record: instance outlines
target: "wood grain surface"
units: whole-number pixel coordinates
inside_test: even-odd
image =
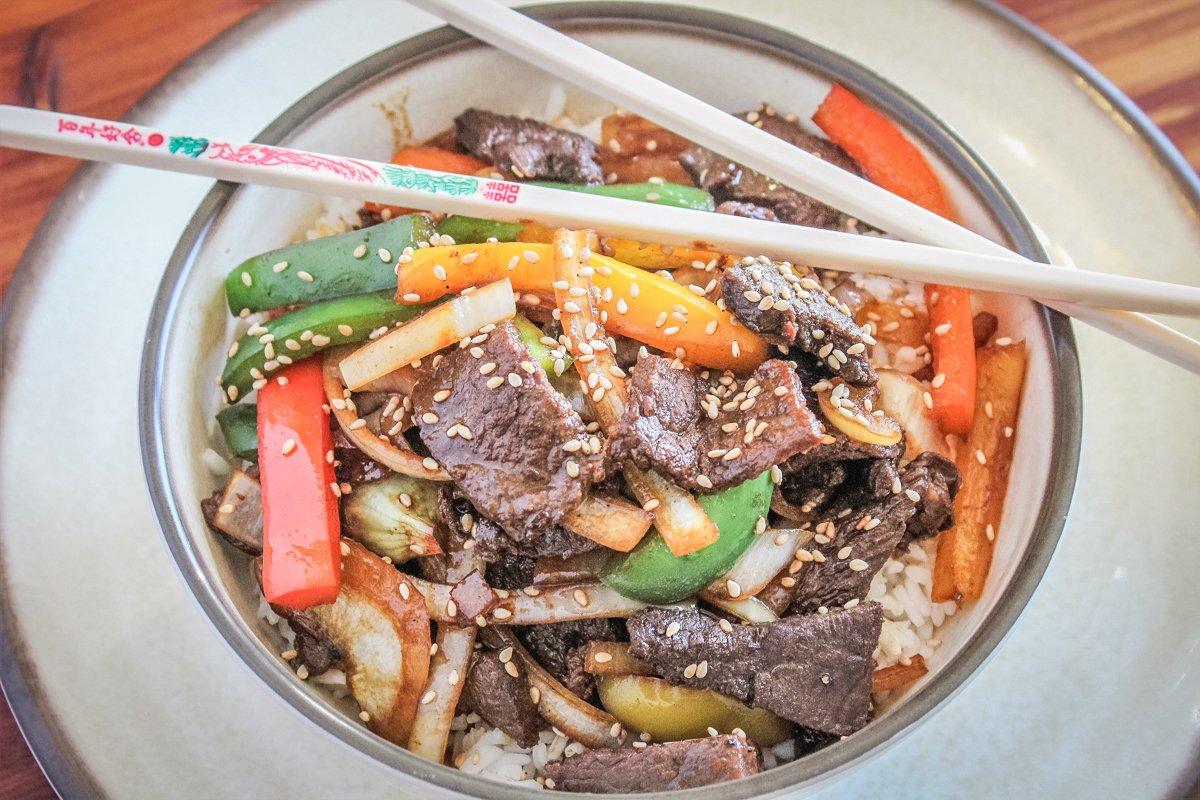
[[[194,0],[0,0],[0,101],[116,119],[189,54],[266,2],[262,0],[207,0],[198,14]],[[1009,6],[1081,53],[1136,101],[1171,138],[1195,168],[1200,166],[1200,3],[1195,0],[1003,0]],[[78,163],[72,160],[0,149],[0,292],[6,287],[21,254],[47,208]],[[7,707],[0,698],[0,800],[44,800],[55,797],[22,740]]]

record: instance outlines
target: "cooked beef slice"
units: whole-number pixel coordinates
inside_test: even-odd
[[[909,521],[905,533],[905,542],[931,536],[954,525],[953,502],[961,483],[961,474],[955,463],[932,451],[922,453],[905,466],[900,478],[906,490],[914,491],[919,497],[915,514]]]
[[[515,628],[518,636],[529,651],[546,669],[572,691],[585,699],[590,699],[594,688],[594,678],[582,670],[582,657],[577,653],[573,659],[571,653],[592,641],[621,641],[627,638],[620,620],[602,619],[579,620]]]
[[[882,459],[896,462],[904,452],[904,442],[888,446],[867,444],[851,439],[831,425],[825,427],[825,433],[819,445],[794,456],[781,466],[785,475],[802,471],[816,464]]]
[[[450,595],[457,609],[460,622],[467,625],[472,624],[477,617],[488,614],[499,604],[500,598],[493,590],[481,572],[475,569],[454,584],[451,590]]]
[[[498,523],[518,543],[536,538],[579,504],[592,484],[603,477],[603,454],[591,452],[583,421],[551,383],[510,322],[502,322],[481,343],[449,351],[413,390],[414,417],[420,424],[420,438],[435,459],[452,475],[458,489],[482,515]],[[570,453],[562,447],[573,440],[584,448]],[[494,376],[505,379],[499,386],[487,387]]]
[[[532,700],[526,677],[519,671],[517,678],[507,672],[504,664],[494,651],[481,650],[475,653],[462,693],[461,706],[475,712],[490,725],[505,732],[523,747],[531,747],[537,744],[540,731],[544,725]]]
[[[476,157],[489,161],[500,169],[520,179],[535,179],[587,184],[603,183],[603,172],[597,158],[596,144],[587,138],[538,121],[503,115],[472,108],[459,115],[454,122],[459,145]]]
[[[877,378],[866,351],[876,341],[855,322],[848,310],[813,277],[800,273],[788,262],[776,262],[764,256],[748,256],[724,272],[721,285],[725,305],[744,325],[770,342],[795,347],[819,359],[827,370],[855,385],[873,385]]]
[[[567,558],[598,549],[598,544],[556,525],[550,526],[539,532],[533,532],[523,541],[514,540],[496,523],[483,516],[464,498],[454,496],[453,491],[447,488],[439,494],[439,523],[461,541],[469,541],[476,554],[486,562],[492,563],[508,556],[523,556],[532,559],[545,556]],[[469,533],[464,527],[464,523],[470,527]]]
[[[379,479],[392,474],[392,470],[369,457],[352,442],[340,428],[336,427],[333,432],[333,439],[337,480],[341,483],[349,483],[354,486]]]
[[[772,209],[747,202],[729,200],[718,204],[715,209],[716,213],[731,215],[766,221],[777,221],[778,217]]]
[[[794,521],[807,522],[816,519],[821,511],[838,492],[847,479],[848,472],[845,464],[837,461],[822,461],[809,464],[797,470],[785,473],[777,494],[790,505],[795,513],[787,516]]]
[[[648,354],[639,359],[629,382],[629,399],[611,446],[614,457],[629,456],[642,467],[656,469],[682,487],[703,492],[718,490],[741,483],[819,442],[822,428],[808,407],[797,374],[784,362],[772,359],[759,366],[744,384],[727,375],[718,382],[707,381],[687,369],[677,369],[664,357]],[[714,419],[706,410],[705,406],[719,409]]]
[[[762,174],[744,167],[712,151],[694,144],[680,155],[680,162],[698,185],[710,191],[718,202],[737,201],[771,209],[777,217],[784,222],[815,227],[838,228],[845,226],[846,218],[841,212],[813,198],[789,188]],[[857,167],[841,148],[829,141],[805,132],[795,121],[779,116],[767,107],[755,112],[747,112],[738,116],[820,158],[855,174],[860,174]]]
[[[301,663],[306,666],[311,675],[319,675],[341,662],[343,655],[331,639],[323,626],[311,612],[304,610],[295,610],[273,606],[274,610],[286,619],[296,635],[294,648]]]
[[[796,726],[793,738],[796,759],[822,749],[838,741],[841,737],[819,731],[803,726]]]
[[[505,555],[487,565],[486,576],[490,585],[497,589],[516,590],[532,585],[535,565],[535,559],[517,555]]]
[[[851,600],[865,598],[873,577],[902,542],[907,522],[915,512],[915,504],[902,493],[855,507],[846,507],[836,502],[824,519],[814,525],[818,538],[808,548],[816,560],[806,563],[796,576],[796,597],[788,613],[808,613],[823,607],[833,609]]]
[[[850,609],[834,609],[827,613],[788,617],[769,624],[737,625],[724,631],[715,618],[690,609],[658,608],[643,610],[629,620],[630,655],[651,664],[668,682],[717,691],[759,708],[765,708],[788,720],[826,733],[847,735],[861,728],[869,720],[873,656],[882,624],[882,610],[878,603],[862,603]]]
[[[760,771],[760,757],[755,745],[743,738],[731,734],[698,739],[653,744],[643,748],[596,749],[547,765],[543,772],[547,779],[547,786],[558,790],[610,794],[650,792],[697,788],[754,775]]]

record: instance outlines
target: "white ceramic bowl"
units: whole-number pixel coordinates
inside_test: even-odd
[[[197,210],[166,271],[148,331],[141,396],[143,447],[152,497],[172,554],[216,629],[256,673],[302,713],[333,736],[396,768],[399,782],[421,779],[470,797],[519,798],[526,792],[424,761],[372,734],[318,689],[300,682],[281,659],[273,632],[256,614],[259,596],[244,557],[208,532],[198,506],[216,483],[201,461],[220,401],[212,379],[219,373],[232,324],[223,300],[222,279],[244,257],[285,244],[310,226],[321,199],[269,188],[217,186]],[[888,707],[864,731],[806,758],[742,782],[675,794],[697,798],[759,797],[817,783],[879,751],[927,717],[971,676],[1015,623],[1050,559],[1064,521],[1074,483],[1080,433],[1078,363],[1066,321],[1027,301],[995,295],[982,300],[1000,319],[1000,334],[1027,339],[1031,357],[1008,497],[985,597],[946,622],[930,673]],[[765,101],[803,118],[812,113],[834,79],[875,104],[922,144],[952,193],[969,226],[1044,261],[1024,218],[984,165],[934,116],[885,79],[804,40],[745,20],[681,7],[598,3],[540,7],[535,14],[567,26],[585,41],[731,112]],[[333,77],[282,115],[256,140],[386,161],[399,136],[419,140],[444,129],[467,106],[538,116],[561,88],[567,91],[567,107],[583,120],[609,110],[608,104],[443,28],[402,42]]]

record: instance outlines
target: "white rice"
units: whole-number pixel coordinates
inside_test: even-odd
[[[874,577],[866,599],[882,604],[885,619],[874,657],[879,668],[901,663],[907,665],[916,654],[929,661],[940,642],[936,635],[938,627],[958,609],[954,602],[933,603],[930,597],[934,540],[910,544],[907,551],[888,560]],[[537,744],[526,749],[499,729],[490,728],[476,713],[456,716],[451,726],[450,762],[460,770],[536,790],[544,788],[539,778],[545,765],[584,752],[587,748],[553,729],[542,730]],[[361,224],[358,214],[361,202],[328,196],[322,200],[321,213],[303,236],[309,240],[345,232]],[[581,125],[566,113],[566,95],[561,85],[552,87],[545,109],[534,117],[552,120],[555,125],[598,139],[600,117]],[[907,294],[923,306],[919,287],[881,276],[854,275],[855,282],[879,297],[892,299]],[[880,345],[873,348],[871,361],[879,366],[888,365],[908,373],[919,370],[925,363],[911,348],[887,349]],[[335,701],[350,702],[346,673],[335,668],[318,675],[301,677],[328,690]],[[282,641],[281,654],[295,648],[295,634],[286,620],[274,613],[264,599],[259,598],[258,616],[275,629]],[[761,751],[764,768],[769,769],[796,759],[792,739]],[[205,462],[215,474],[220,468],[205,453]],[[258,319],[240,320],[241,327],[247,327]]]

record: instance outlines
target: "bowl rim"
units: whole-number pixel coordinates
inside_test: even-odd
[[[526,790],[428,762],[368,731],[295,682],[294,678],[247,628],[219,577],[206,569],[191,544],[179,507],[196,499],[179,493],[168,471],[163,434],[162,381],[174,318],[185,279],[215,219],[239,187],[219,182],[204,198],[183,231],[164,272],[147,325],[139,389],[139,436],[151,501],[168,549],[180,574],[211,623],[245,664],[284,701],[343,744],[407,775],[466,796],[516,800],[527,795]],[[1053,393],[1052,451],[1042,505],[1020,564],[990,613],[954,656],[912,697],[861,732],[803,759],[737,782],[654,794],[658,798],[687,799],[765,797],[818,784],[892,745],[956,694],[991,656],[1021,616],[1049,564],[1063,530],[1073,494],[1081,440],[1081,381],[1075,340],[1067,317],[1042,307],[1039,317],[1048,339]],[[771,26],[722,12],[661,3],[630,3],[605,1],[524,5],[522,12],[544,21],[575,26],[622,21],[729,41],[777,53],[869,96],[874,104],[912,129],[966,182],[1021,254],[1039,261],[1049,261],[1031,225],[997,177],[956,132],[914,98],[873,71],[818,44]],[[450,27],[442,27],[413,36],[367,57],[329,78],[289,107],[253,140],[275,144],[339,99],[366,84],[475,41]]]

